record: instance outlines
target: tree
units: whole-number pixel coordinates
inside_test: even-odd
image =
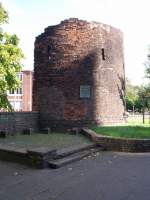
[[[139,91],[138,93],[142,108],[143,118],[143,124],[145,121],[145,111],[148,111],[150,114],[150,85],[148,84],[149,85],[141,86]],[[149,117],[149,121],[150,123],[150,119]]]
[[[144,64],[145,66],[145,72],[146,78],[150,78],[150,45],[148,48],[147,58]]]
[[[126,94],[125,98],[126,100],[126,104],[127,110],[132,110],[134,114],[136,105],[138,98],[138,86],[133,86],[129,80],[127,78],[126,80]]]
[[[16,34],[11,35],[3,31],[2,26],[4,23],[8,23],[8,19],[9,19],[7,11],[3,8],[2,4],[0,2],[0,110],[3,109],[9,111],[13,110],[7,98],[7,91],[14,89],[14,90],[18,88],[19,86],[19,80],[17,77],[17,71],[18,73],[21,69],[21,59],[23,58],[23,54],[20,48],[18,47],[19,41],[18,36],[17,38]]]

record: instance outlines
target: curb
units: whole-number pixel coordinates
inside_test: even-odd
[[[116,138],[109,136],[105,136],[96,134],[94,131],[88,128],[82,128],[81,131],[81,133],[88,137],[90,139],[97,144],[101,145],[104,149],[104,150],[111,151],[129,152],[136,152],[134,153],[143,152],[150,152],[150,139],[140,139]]]

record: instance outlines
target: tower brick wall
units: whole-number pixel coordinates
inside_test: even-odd
[[[37,37],[35,42],[34,63],[33,101],[33,110],[40,112],[41,127],[52,126],[77,126],[95,123],[100,125],[118,123],[123,122],[124,104],[123,105],[124,87],[124,66],[123,43],[122,31],[107,25],[95,22],[88,22],[74,18],[72,19],[66,20],[55,26],[48,26],[43,33]]]

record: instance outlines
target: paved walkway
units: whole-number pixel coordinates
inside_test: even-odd
[[[17,164],[4,162],[0,162],[0,200],[150,200],[150,153],[144,154],[135,154],[117,153],[103,152],[95,157],[91,157],[56,170],[47,169],[45,170],[39,170],[31,169]]]

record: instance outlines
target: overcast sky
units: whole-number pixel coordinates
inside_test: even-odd
[[[76,17],[80,19],[84,19],[90,21],[96,21],[108,24],[113,26],[122,30],[124,34],[125,64],[126,76],[131,80],[133,84],[140,84],[144,82],[144,67],[143,63],[145,62],[148,46],[150,43],[150,0],[0,0],[5,8],[9,13],[10,18],[9,23],[4,29],[12,33],[16,33],[20,39],[20,47],[22,48],[26,58],[24,62],[24,69],[33,69],[33,57],[34,41],[36,36],[43,32],[45,27],[56,24],[65,19],[72,17]]]

